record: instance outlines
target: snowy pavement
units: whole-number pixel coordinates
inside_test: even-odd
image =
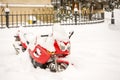
[[[120,32],[119,25],[116,30],[115,26],[120,24],[117,18],[117,24],[112,26],[109,24],[110,20],[111,19],[106,18],[106,20],[104,23],[94,24],[82,25],[60,26],[65,28],[66,32],[73,31],[74,31],[74,35],[71,38],[71,53],[69,57],[70,60],[74,65],[68,67],[65,71],[58,73],[52,73],[47,70],[39,69],[41,68],[34,69],[30,61],[27,51],[18,55],[15,54],[15,51],[12,45],[14,41],[14,37],[13,36],[16,32],[17,28],[9,29],[1,29],[0,32],[0,80],[120,80]],[[30,29],[29,30],[37,31],[39,30],[44,33],[45,32],[50,32],[51,28],[51,27],[46,26],[48,27],[35,27],[25,28],[26,30]]]

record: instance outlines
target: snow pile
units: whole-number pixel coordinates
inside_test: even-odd
[[[53,25],[53,35],[54,39],[56,39],[62,41],[68,41],[69,40],[68,36],[69,37],[66,32],[64,28],[57,24],[56,23],[54,27]]]
[[[105,21],[106,19],[105,23],[96,24],[84,25],[78,25],[72,26],[74,25],[68,26],[60,26],[62,27],[68,32],[72,30],[74,33],[70,40],[71,40],[71,53],[68,58],[69,58],[71,65],[65,71],[58,73],[51,73],[50,71],[38,68],[36,69],[34,69],[32,65],[28,54],[27,51],[18,55],[15,54],[15,51],[12,45],[12,44],[14,40],[13,36],[16,32],[18,30],[17,28],[11,29],[1,29],[0,32],[0,46],[1,50],[0,51],[0,80],[47,80],[120,80],[120,35],[120,31],[118,30],[116,31],[109,28],[109,22],[110,22],[106,17]],[[36,35],[38,33],[42,34],[51,33],[52,31],[52,27],[31,27],[27,28],[23,28],[26,32],[29,30],[34,33],[34,31]],[[118,17],[115,16],[116,20],[120,21],[119,20]],[[119,13],[119,9],[118,12],[114,14],[118,14]],[[111,17],[109,18],[108,16],[109,20]]]

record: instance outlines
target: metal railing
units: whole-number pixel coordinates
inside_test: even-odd
[[[7,15],[0,15],[0,28],[5,28],[6,27],[11,28],[15,28],[20,26],[27,27],[43,26],[48,26],[53,25],[54,15],[52,14],[9,14],[7,18],[6,16]],[[8,21],[10,22],[8,23],[7,21]],[[9,19],[7,20],[5,19]]]
[[[93,14],[86,14],[88,15],[84,14],[76,14],[66,15],[62,15],[62,17],[60,18],[58,18],[58,22],[59,21],[61,25],[77,25],[88,24],[92,24],[104,22],[104,13],[97,13]]]
[[[11,28],[15,28],[20,26],[27,27],[43,26],[50,26],[55,24],[53,23],[60,23],[62,25],[75,25],[88,24],[92,24],[104,22],[104,13],[87,14],[79,14],[75,13],[77,14],[56,14],[58,15],[51,14],[9,14],[8,17],[8,19],[5,14],[3,15],[2,13],[0,16],[0,28],[4,28],[6,27]],[[9,20],[6,20],[7,19]],[[6,22],[7,21],[9,22]]]

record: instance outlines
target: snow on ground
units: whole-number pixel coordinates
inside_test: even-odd
[[[17,28],[7,29],[1,29],[0,32],[0,80],[120,80],[120,29],[119,25],[120,25],[118,17],[114,17],[116,18],[116,24],[111,26],[110,23],[110,17],[109,17],[111,13],[105,13],[107,14],[106,16],[105,23],[86,25],[82,25],[60,26],[64,28],[65,28],[66,32],[73,31],[74,31],[74,35],[71,38],[71,53],[69,57],[70,61],[74,64],[73,66],[69,66],[65,71],[58,73],[52,73],[47,70],[39,69],[41,68],[34,69],[30,61],[27,51],[18,55],[15,54],[15,51],[12,45],[13,41],[14,43],[14,38],[13,36],[16,32],[18,30]],[[43,33],[43,34],[50,33],[52,28],[48,26],[46,27],[38,27],[32,28],[34,27],[26,28],[21,28],[26,31],[28,30]],[[120,10],[115,10],[115,14],[119,16]],[[60,25],[56,25],[54,26],[58,26]],[[117,25],[117,29],[116,27]]]

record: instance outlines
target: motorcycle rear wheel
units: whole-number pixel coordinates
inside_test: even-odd
[[[32,62],[34,68],[37,68],[37,64],[35,60],[31,57],[29,58],[31,58],[31,62]]]

